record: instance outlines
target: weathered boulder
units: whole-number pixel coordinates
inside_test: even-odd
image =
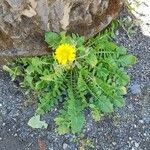
[[[59,32],[65,30],[71,33],[78,33],[87,37],[88,38],[96,34],[104,28],[111,22],[114,17],[116,17],[122,5],[122,0],[0,0],[0,57],[23,56],[40,55],[47,54],[48,52],[45,44],[43,38],[45,31],[52,31]]]

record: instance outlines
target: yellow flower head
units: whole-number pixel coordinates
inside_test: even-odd
[[[75,60],[76,54],[75,49],[72,45],[68,44],[61,44],[56,50],[55,54],[55,58],[58,62],[59,64],[66,65],[70,62],[73,62]]]

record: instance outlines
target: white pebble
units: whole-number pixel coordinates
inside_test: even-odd
[[[135,147],[139,147],[139,143],[135,142]]]
[[[139,120],[139,121],[142,125],[144,122],[143,120]]]
[[[66,150],[68,148],[68,144],[64,143],[63,145],[63,149]]]

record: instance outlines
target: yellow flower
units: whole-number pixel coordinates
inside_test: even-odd
[[[70,62],[73,62],[75,60],[76,54],[75,49],[72,45],[68,44],[61,44],[56,50],[55,54],[55,58],[58,62],[59,64],[66,65]]]

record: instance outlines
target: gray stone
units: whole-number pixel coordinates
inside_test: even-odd
[[[135,143],[135,147],[137,147],[138,148],[140,144],[136,142]]]
[[[69,147],[68,144],[64,143],[63,144],[63,149],[65,150]]]
[[[134,84],[130,87],[132,94],[140,94],[141,93],[141,89],[139,84],[136,83]]]

